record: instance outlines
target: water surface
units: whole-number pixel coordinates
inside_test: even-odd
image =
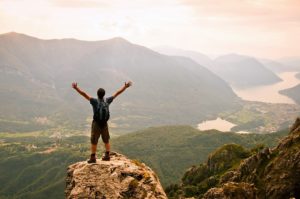
[[[213,120],[204,121],[204,122],[198,124],[198,129],[203,131],[205,130],[209,130],[213,129],[225,132],[229,132],[236,124],[230,122],[222,119],[218,117],[217,119]],[[238,131],[240,132],[235,132],[238,133],[243,134],[247,134],[250,132],[242,131]]]
[[[257,101],[269,103],[280,103],[295,104],[294,100],[286,96],[279,93],[280,90],[288,89],[297,85],[300,84],[300,80],[294,76],[299,72],[283,72],[285,73],[281,73],[277,74],[283,81],[270,85],[265,86],[261,86],[244,89],[242,89],[232,88],[237,95],[244,100],[253,101]]]

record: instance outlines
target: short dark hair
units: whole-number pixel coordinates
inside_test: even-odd
[[[99,88],[97,92],[98,98],[101,99],[103,98],[105,94],[105,90],[103,88]]]

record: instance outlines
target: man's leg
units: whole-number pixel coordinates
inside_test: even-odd
[[[91,131],[91,155],[89,161],[88,159],[88,163],[96,163],[96,156],[97,146],[98,140],[100,136],[100,132],[98,127],[96,123],[93,120]]]
[[[107,140],[106,144],[104,141],[105,147],[105,154],[103,158],[102,156],[102,160],[107,161],[111,160],[110,159],[110,144]]]
[[[110,149],[110,143],[108,142],[109,143],[105,143],[104,142],[106,151],[108,151],[109,153]]]
[[[97,144],[91,144],[91,154],[96,154],[97,148]]]
[[[102,139],[104,143],[105,147],[105,151],[106,149],[104,157],[103,156],[102,160],[107,161],[111,160],[110,159],[110,145],[109,141],[110,137],[109,135],[108,126],[107,126],[103,129],[102,134]]]
[[[89,161],[88,159],[88,163],[96,163],[96,156],[97,144],[93,144],[92,142],[91,147],[91,155]]]

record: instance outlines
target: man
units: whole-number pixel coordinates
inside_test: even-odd
[[[105,91],[103,88],[99,88],[97,92],[98,99],[94,98],[93,98],[79,88],[77,83],[76,82],[72,83],[72,87],[81,95],[86,99],[89,100],[93,108],[93,120],[91,130],[91,155],[89,161],[88,159],[88,163],[96,163],[96,153],[98,140],[101,134],[102,141],[104,142],[106,151],[104,157],[103,155],[102,160],[107,161],[111,160],[110,159],[110,146],[109,141],[110,137],[109,134],[107,121],[109,118],[109,112],[108,108],[112,101],[119,95],[132,85],[132,82],[128,81],[130,82],[125,82],[124,86],[116,92],[113,96],[104,99]]]

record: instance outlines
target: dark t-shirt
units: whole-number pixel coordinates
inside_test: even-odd
[[[93,115],[95,115],[96,110],[97,112],[98,103],[98,99],[95,98],[91,98],[90,101],[91,106],[92,104],[93,110]],[[114,97],[113,99],[113,96],[109,97],[104,99],[107,104],[108,102],[109,106],[113,101]],[[94,119],[94,116],[93,117]]]

